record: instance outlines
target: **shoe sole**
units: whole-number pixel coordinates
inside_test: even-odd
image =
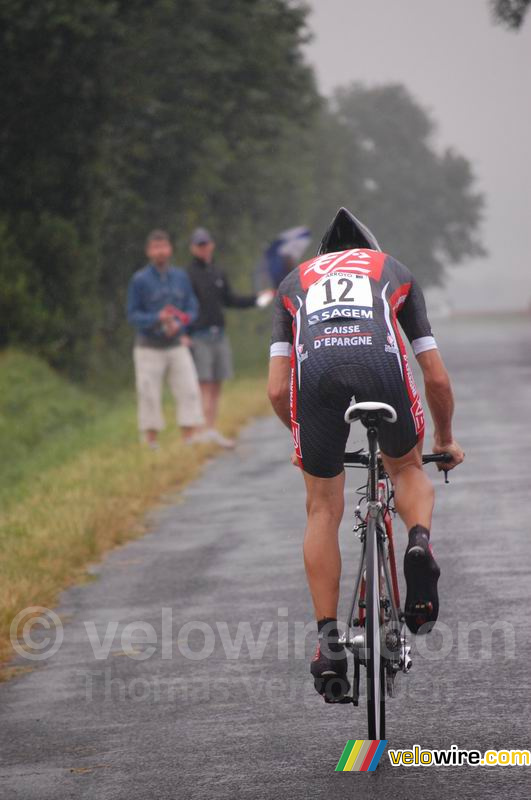
[[[350,684],[346,676],[330,670],[324,672],[318,677],[314,677],[314,685],[315,689],[320,695],[324,697],[325,702],[332,704],[344,702],[345,698],[348,694],[350,690]]]
[[[430,552],[419,546],[414,546],[407,551],[404,560],[404,572],[407,588],[407,592],[405,608],[406,623],[411,633],[423,635],[429,633],[433,628],[438,616],[438,599],[437,584],[440,574],[440,569],[433,558]],[[414,598],[413,602],[410,598]]]

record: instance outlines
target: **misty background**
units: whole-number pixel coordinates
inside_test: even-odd
[[[126,288],[133,272],[144,264],[143,241],[150,228],[168,228],[174,242],[176,264],[187,266],[190,233],[197,224],[211,229],[218,245],[217,256],[238,290],[255,289],[264,254],[282,230],[303,224],[312,230],[314,251],[339,204],[348,206],[374,229],[382,246],[410,267],[430,296],[432,312],[527,310],[531,300],[531,281],[526,259],[531,245],[526,201],[531,169],[531,114],[527,104],[531,30],[528,18],[517,32],[496,24],[490,0],[436,3],[347,0],[234,0],[174,1],[84,0],[80,3],[33,4],[31,14],[20,13],[20,0],[0,2],[0,90],[6,122],[0,142],[0,353],[11,348],[33,353],[78,382],[117,391],[129,383],[132,333],[124,314]],[[260,371],[267,365],[268,315],[255,312],[228,318],[234,332],[238,368]],[[499,9],[529,8],[529,0],[496,0]]]
[[[531,26],[529,18],[516,33],[494,24],[487,0],[447,0],[443,3],[408,0],[398,3],[387,0],[310,0],[311,13],[308,23],[314,39],[307,45],[307,56],[316,69],[319,90],[327,96],[340,85],[356,80],[366,84],[403,83],[423,107],[430,111],[437,128],[436,145],[455,147],[469,159],[476,175],[478,188],[485,194],[486,204],[481,234],[489,255],[450,271],[446,288],[429,290],[431,303],[446,302],[455,310],[511,310],[527,308],[531,302],[531,229],[529,198],[531,182],[531,109],[528,79],[531,73]]]

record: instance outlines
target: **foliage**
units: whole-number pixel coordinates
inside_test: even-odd
[[[511,29],[516,29],[520,28],[528,11],[531,6],[531,0],[491,0],[491,4],[493,8],[494,14],[496,19]]]
[[[235,281],[246,285],[262,246],[283,227],[311,222],[318,237],[339,204],[348,205],[375,229],[386,245],[423,273],[425,283],[441,280],[443,265],[480,252],[475,236],[480,207],[467,161],[452,152],[437,156],[430,141],[431,124],[422,110],[400,88],[342,90],[331,105],[318,96],[312,71],[304,61],[302,46],[307,37],[306,8],[295,0],[111,0],[0,0],[0,88],[7,125],[0,139],[0,347],[11,344],[32,349],[75,377],[113,375],[116,382],[124,379],[131,333],[124,318],[125,290],[131,273],[142,264],[142,244],[147,229],[166,226],[175,235],[178,260],[186,258],[190,229],[201,222],[214,230],[225,265]],[[378,148],[371,152],[366,147],[370,138]],[[378,183],[378,191],[371,191],[369,178]]]
[[[222,245],[231,242],[246,217],[253,221],[256,235],[277,225],[292,199],[302,194],[288,167],[306,123],[318,105],[311,72],[302,59],[300,46],[305,35],[304,13],[297,5],[279,0],[203,0],[195,4],[179,0],[85,0],[72,4],[64,0],[0,0],[0,83],[8,125],[0,143],[0,169],[4,178],[0,192],[0,293],[9,312],[1,316],[0,343],[23,342],[36,347],[57,365],[86,369],[95,350],[124,340],[123,303],[126,282],[138,262],[145,230],[155,225],[177,230],[184,241],[192,225],[204,219],[216,227]],[[271,203],[257,187],[272,186],[284,202]]]

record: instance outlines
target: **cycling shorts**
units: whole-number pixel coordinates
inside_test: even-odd
[[[424,416],[420,399],[407,360],[388,359],[385,370],[371,360],[359,358],[345,363],[336,363],[332,366],[319,363],[320,359],[309,359],[304,362],[304,379],[299,386],[297,364],[293,365],[290,399],[293,437],[299,462],[304,471],[316,477],[331,478],[341,473],[344,468],[344,455],[350,427],[344,420],[345,411],[352,402],[374,401],[388,403],[397,411],[397,423],[382,423],[379,429],[379,447],[384,454],[394,458],[403,456],[413,449],[424,436]]]

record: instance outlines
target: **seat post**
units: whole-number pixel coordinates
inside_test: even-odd
[[[378,468],[377,451],[378,447],[377,442],[377,428],[371,425],[367,430],[367,434],[369,449],[369,501],[376,502],[378,501],[378,494],[377,490],[378,482]]]

